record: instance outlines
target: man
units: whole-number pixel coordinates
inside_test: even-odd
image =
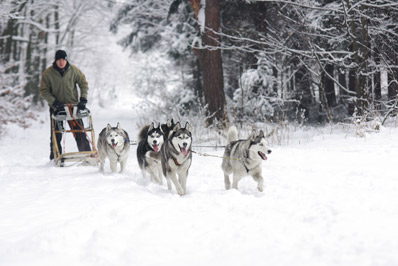
[[[72,103],[73,104],[77,104],[79,110],[83,110],[86,108],[88,89],[88,84],[84,75],[76,66],[69,64],[66,52],[63,50],[57,50],[55,56],[55,60],[51,66],[45,70],[42,76],[40,84],[40,95],[48,102],[50,109],[50,117],[60,111],[64,110],[64,104]],[[85,133],[83,132],[74,132],[74,135],[79,151],[91,151],[90,145]],[[71,130],[78,130],[84,127],[81,119],[77,120],[68,121],[71,128]],[[52,133],[50,139],[50,160],[54,160],[53,142]],[[62,133],[56,133],[56,140],[61,154],[62,152],[62,148],[60,144],[62,137]],[[77,87],[78,84],[80,91],[80,97],[79,99]],[[55,122],[55,130],[58,130],[58,126]]]

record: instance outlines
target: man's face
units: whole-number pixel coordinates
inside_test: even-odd
[[[59,59],[57,60],[56,61],[56,65],[61,69],[62,69],[66,66],[67,62],[67,60],[63,59]]]

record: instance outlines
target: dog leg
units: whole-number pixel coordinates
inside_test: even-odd
[[[177,192],[179,195],[183,195],[185,194],[184,190],[181,186],[177,179],[177,177],[175,173],[169,173],[169,176],[175,187]]]
[[[171,191],[172,191],[172,188],[170,179],[166,177],[167,181],[168,190]]]
[[[124,171],[126,167],[126,161],[121,161],[120,164],[120,168],[121,168],[120,172],[121,174],[125,172]]]
[[[238,182],[239,182],[241,178],[242,177],[236,174],[233,174],[233,179],[232,188],[233,188],[238,190]]]
[[[184,195],[186,192],[187,177],[187,173],[186,172],[179,175],[179,182],[184,191]]]
[[[159,177],[155,175],[155,174],[151,168],[149,167],[148,166],[147,170],[151,177],[152,181],[157,182],[155,183],[161,184],[161,180],[159,180]]]
[[[100,158],[100,172],[102,172],[103,174],[104,170],[104,166],[105,160],[101,160]]]
[[[224,175],[224,179],[225,187],[228,191],[231,187],[231,183],[229,177],[229,175],[225,174]]]
[[[258,186],[257,187],[260,192],[263,192],[263,178],[261,174],[260,173],[256,173],[258,174],[255,174],[252,176],[254,180],[258,182]]]
[[[146,180],[146,176],[147,177],[145,172],[142,168],[141,170],[141,173],[144,180]]]
[[[113,173],[114,171],[114,174],[117,170],[117,161],[115,160],[110,160],[110,167]]]
[[[158,183],[161,185],[163,185],[162,172],[162,171],[161,167],[157,167],[157,171],[158,173],[157,174],[159,175],[157,175],[159,179],[160,182]]]

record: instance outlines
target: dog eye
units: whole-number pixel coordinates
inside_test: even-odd
[[[260,143],[260,146],[264,146],[264,144],[262,143]]]

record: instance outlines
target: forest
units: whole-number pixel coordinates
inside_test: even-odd
[[[97,23],[106,23],[108,31],[114,34],[124,34],[118,43],[133,54],[149,55],[160,52],[174,67],[168,69],[161,65],[155,67],[154,71],[160,73],[174,73],[151,79],[150,86],[135,86],[136,92],[150,98],[159,97],[161,104],[145,103],[164,116],[185,117],[193,116],[201,118],[207,126],[225,127],[228,123],[289,122],[316,124],[379,120],[382,124],[388,117],[396,115],[398,86],[398,2],[394,0],[244,0],[125,0],[71,0],[67,1],[21,0],[2,0],[0,4],[0,126],[9,123],[16,123],[24,127],[29,119],[34,119],[34,109],[46,105],[38,94],[38,89],[42,72],[53,62],[54,50],[65,49],[76,55],[89,53],[90,48],[86,41],[99,32],[92,29]],[[174,82],[172,88],[166,85],[172,77]]]

